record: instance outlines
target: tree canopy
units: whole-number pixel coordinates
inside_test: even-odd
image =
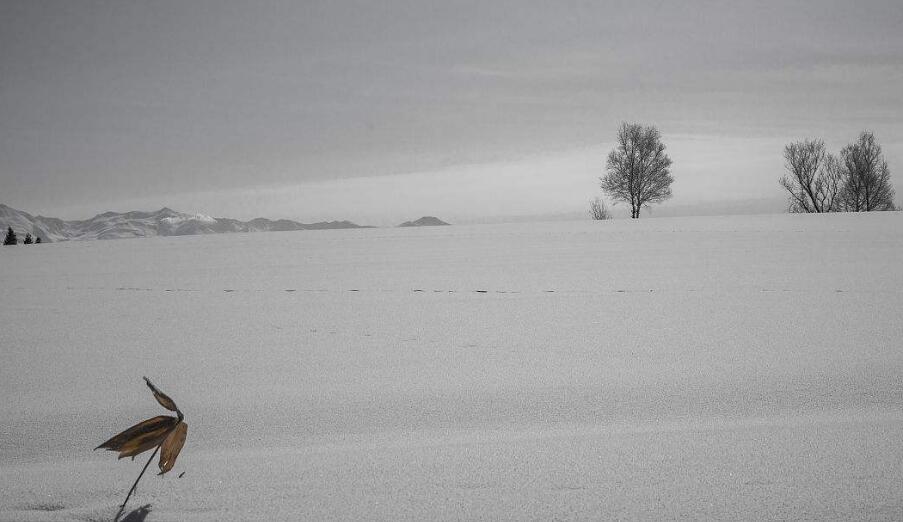
[[[631,206],[631,218],[638,218],[642,207],[668,200],[672,195],[670,186],[673,181],[670,171],[672,161],[666,153],[659,131],[653,126],[645,127],[639,124],[623,123],[618,131],[618,143],[615,149],[611,151],[608,157],[606,167],[607,174],[600,179],[602,188],[613,200],[628,202]]]

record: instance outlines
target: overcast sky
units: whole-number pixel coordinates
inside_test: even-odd
[[[781,211],[782,148],[789,140],[821,136],[835,152],[864,129],[873,130],[884,148],[898,192],[903,192],[903,5],[899,1],[693,2],[401,1],[82,1],[0,1],[0,202],[23,210],[67,218],[84,218],[106,210],[171,208],[228,217],[285,217],[303,220],[346,219],[382,225],[429,214],[460,221],[585,212],[621,120],[657,125],[673,158],[674,197],[652,215],[717,211],[730,207]]]

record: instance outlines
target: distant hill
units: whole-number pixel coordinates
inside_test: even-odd
[[[200,214],[185,214],[166,208],[150,212],[135,211],[122,213],[107,212],[82,221],[66,221],[56,218],[37,216],[0,204],[0,229],[5,230],[10,225],[22,239],[28,232],[46,242],[77,240],[113,239],[143,237],[191,235],[245,232],[283,231],[357,228],[369,228],[346,221],[335,221],[306,224],[288,220],[273,220],[258,218],[246,222],[228,218],[216,218]]]
[[[413,221],[407,221],[397,226],[402,227],[411,227],[434,226],[446,226],[451,225],[435,217],[431,216],[425,216]]]

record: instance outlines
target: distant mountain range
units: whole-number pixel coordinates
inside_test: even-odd
[[[446,226],[450,224],[432,216],[425,216],[413,221],[407,221],[397,226],[402,227],[410,227],[433,226]]]
[[[185,214],[166,208],[150,212],[137,211],[121,213],[107,212],[82,221],[66,221],[56,218],[37,216],[0,204],[0,230],[4,231],[10,225],[22,241],[27,232],[45,242],[76,240],[115,239],[141,237],[190,235],[247,232],[366,228],[348,221],[335,221],[306,224],[289,220],[273,220],[258,218],[247,221],[225,218],[216,218],[200,214]]]

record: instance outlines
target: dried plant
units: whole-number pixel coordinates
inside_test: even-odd
[[[119,458],[131,457],[134,461],[134,457],[150,449],[154,450],[126,497],[116,518],[122,513],[129,499],[156,453],[160,450],[160,458],[158,465],[161,475],[171,470],[185,442],[187,434],[187,424],[182,413],[171,398],[154,386],[145,376],[145,381],[158,403],[165,408],[176,413],[177,417],[163,415],[150,418],[135,425],[114,436],[96,448],[119,452]]]

